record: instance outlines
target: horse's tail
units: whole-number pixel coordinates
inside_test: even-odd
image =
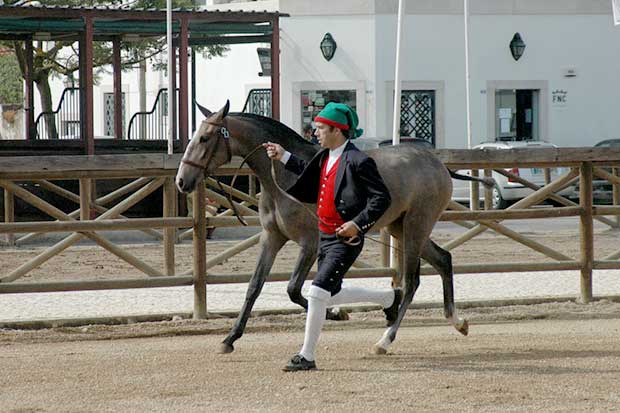
[[[482,183],[485,187],[490,188],[492,188],[495,184],[495,180],[491,177],[484,177],[482,178],[459,174],[449,169],[448,169],[450,176],[454,179],[468,181],[474,181]]]

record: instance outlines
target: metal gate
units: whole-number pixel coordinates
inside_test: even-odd
[[[251,113],[261,115],[267,117],[272,117],[271,100],[271,89],[252,89],[249,93],[242,112],[247,113]]]
[[[426,140],[435,146],[436,140],[435,111],[435,90],[402,90],[401,99],[400,136],[409,136]]]

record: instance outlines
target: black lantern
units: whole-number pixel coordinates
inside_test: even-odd
[[[326,33],[320,44],[320,48],[323,56],[329,62],[333,57],[336,51],[337,45],[330,33]]]
[[[526,46],[519,33],[515,33],[509,45],[510,50],[512,55],[516,62],[517,61],[518,61],[523,54],[524,50]]]

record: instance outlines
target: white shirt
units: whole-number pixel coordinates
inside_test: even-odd
[[[333,166],[342,154],[349,140],[345,140],[345,142],[340,146],[334,149],[330,149],[327,162],[327,172],[329,172]],[[291,157],[291,152],[285,151],[280,161],[285,165]]]

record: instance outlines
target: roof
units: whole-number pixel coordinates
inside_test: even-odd
[[[120,36],[134,39],[142,37],[153,37],[166,35],[166,9],[132,9],[110,6],[81,6],[77,7],[44,5],[34,2],[27,6],[0,5],[0,39],[11,40],[25,39],[31,36],[43,40],[70,40],[73,36],[77,40],[80,33],[84,31],[87,17],[93,20],[94,40],[105,41]],[[267,41],[273,30],[273,25],[279,18],[289,16],[277,12],[259,11],[203,10],[176,8],[173,12],[173,32],[179,32],[181,19],[187,20],[190,34],[190,44],[227,43],[242,43]]]

